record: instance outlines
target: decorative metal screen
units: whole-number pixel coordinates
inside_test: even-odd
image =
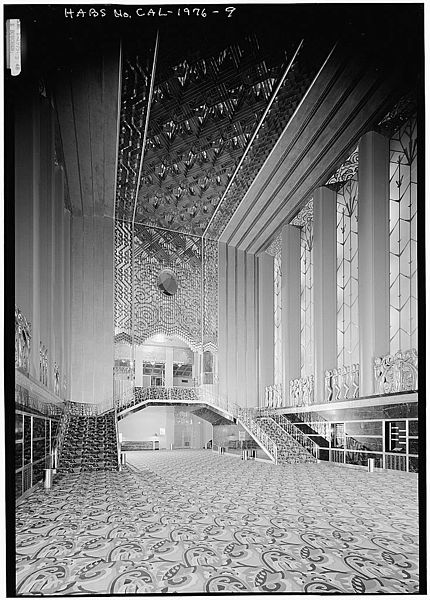
[[[359,332],[358,291],[358,182],[356,173],[353,178],[348,180],[337,192],[337,231],[336,235],[337,241],[337,364],[338,368],[352,365],[359,362]]]
[[[278,252],[274,258],[274,381],[275,385],[283,383],[283,364],[282,341],[282,295],[281,291],[282,283],[282,252]]]
[[[131,224],[117,223],[115,267],[115,343],[142,344],[147,339],[155,334],[176,335],[196,350],[201,349],[202,333],[202,304],[201,300],[202,288],[202,239],[174,232],[156,229],[136,224],[134,241],[132,253]],[[158,285],[158,276],[163,269],[169,269],[174,273],[178,283],[178,289],[174,296],[164,295]],[[134,307],[134,318],[132,318],[132,307]]]
[[[417,347],[417,232],[417,124],[416,117],[412,117],[390,138],[390,353],[394,354],[400,350],[406,350]]]
[[[295,218],[290,223],[301,227],[300,239],[301,257],[300,259],[301,263],[301,378],[314,374],[314,344],[313,321],[313,199],[311,199]]]
[[[114,325],[115,323],[115,338],[116,342],[125,341],[131,342],[131,318],[132,296],[131,247],[132,243],[131,228],[131,224],[116,221],[115,226],[115,254],[114,258],[115,280]]]
[[[208,350],[216,353],[218,345],[218,248],[218,242],[210,239],[203,239],[203,340],[203,344],[204,350]]]

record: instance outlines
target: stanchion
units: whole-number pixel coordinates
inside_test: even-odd
[[[373,458],[369,458],[368,461],[368,472],[374,472],[375,463],[375,459]]]
[[[126,454],[125,452],[121,452],[121,465],[124,466],[127,464],[126,461]]]
[[[44,488],[49,490],[52,486],[53,480],[53,469],[49,468],[45,469],[44,470]]]
[[[220,446],[219,448],[218,446],[218,453],[220,454],[224,454],[225,452],[225,448]]]

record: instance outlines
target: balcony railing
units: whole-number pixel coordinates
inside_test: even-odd
[[[67,401],[64,403],[65,411],[74,416],[98,416],[110,411],[114,409],[114,404],[112,400],[108,400],[101,403],[93,404],[95,403],[86,403]]]
[[[325,372],[325,403],[336,402],[344,400],[358,398],[359,396],[359,385],[360,369],[359,364],[354,364],[349,366],[343,366],[339,368],[332,369]]]
[[[382,394],[409,391],[413,391],[418,389],[418,355],[416,349],[411,349],[403,352],[399,351],[393,355],[388,355],[376,358],[374,362],[375,389],[375,393]]]

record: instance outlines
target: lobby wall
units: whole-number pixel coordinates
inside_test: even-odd
[[[40,343],[47,349],[48,368],[46,388],[54,394],[55,381],[54,366],[58,366],[59,382],[56,396],[64,399],[70,398],[70,379],[71,326],[70,315],[71,265],[71,216],[68,203],[65,173],[61,160],[61,147],[59,142],[55,111],[44,90],[29,86],[15,104],[15,304],[31,324],[31,346],[29,370],[30,379],[40,382]]]

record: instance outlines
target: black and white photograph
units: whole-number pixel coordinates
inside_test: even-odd
[[[425,136],[424,3],[325,3],[89,4],[3,4],[4,62],[4,265],[5,597],[249,596],[254,595],[426,595],[425,218]]]

